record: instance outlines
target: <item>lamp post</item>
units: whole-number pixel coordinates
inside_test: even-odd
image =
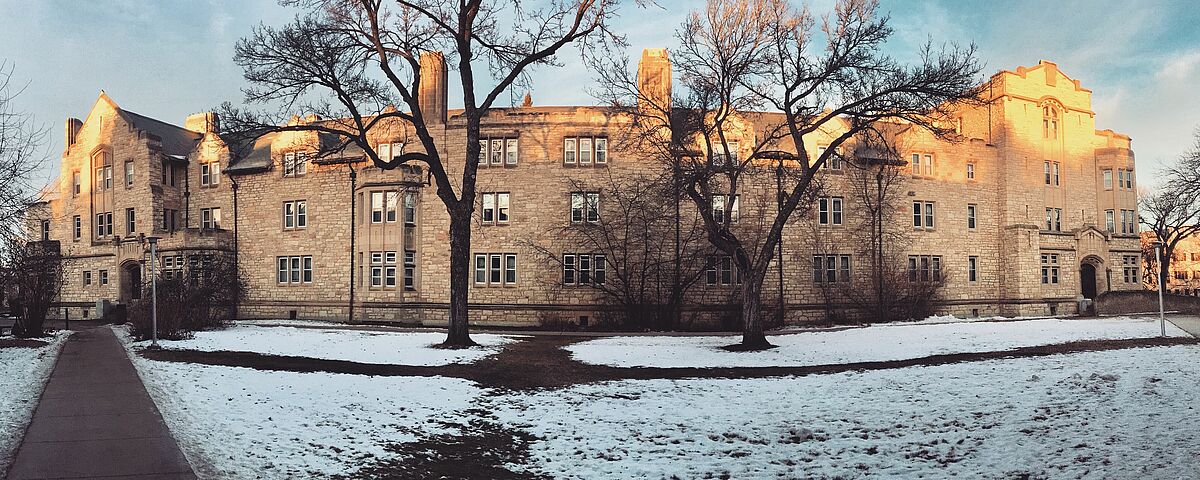
[[[1159,312],[1161,336],[1166,338],[1165,318],[1164,309],[1163,290],[1166,278],[1163,274],[1161,252],[1164,245],[1160,240],[1155,240],[1152,245],[1155,253],[1156,260],[1155,267],[1157,270],[1156,275],[1158,278],[1158,290]]]
[[[151,297],[152,307],[152,342],[149,349],[156,350],[161,348],[157,341],[157,293],[156,289],[157,283],[157,252],[156,248],[159,237],[151,236],[146,238],[149,242],[150,246],[151,262],[151,269],[150,273],[151,277],[152,293]]]

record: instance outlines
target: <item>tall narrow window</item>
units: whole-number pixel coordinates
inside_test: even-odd
[[[495,207],[496,193],[483,193],[481,197],[481,220],[486,224],[495,222]]]
[[[73,239],[78,241],[81,237],[82,230],[81,217],[80,215],[73,215]]]
[[[72,173],[73,196],[78,196],[81,192],[81,176],[80,172],[76,171]]]
[[[134,233],[136,231],[136,227],[135,208],[126,208],[126,221],[127,233],[130,234]]]
[[[593,154],[593,143],[591,138],[585,138],[578,138],[579,152],[578,161],[580,165],[590,164],[592,162]]]
[[[295,203],[296,219],[295,224],[296,228],[305,228],[307,225],[307,214],[306,201],[297,201],[293,203]]]
[[[1060,162],[1053,162],[1052,166],[1053,176],[1053,185],[1058,187],[1061,183],[1060,180]]]
[[[977,277],[977,270],[978,256],[968,256],[968,282],[976,282],[978,278]]]
[[[1103,185],[1106,190],[1111,190],[1113,187],[1113,169],[1104,169],[1103,172]]]
[[[1043,130],[1044,138],[1051,139],[1057,139],[1059,130],[1059,111],[1053,106],[1048,104],[1043,106]]]
[[[968,204],[967,209],[967,227],[970,229],[976,229],[977,225],[977,221],[976,217],[977,213],[977,206],[973,204]]]
[[[577,164],[577,146],[575,138],[564,138],[564,164]]]
[[[966,176],[968,180],[975,180],[975,163],[968,163],[966,166]]]
[[[505,163],[508,165],[516,165],[518,162],[518,139],[514,138],[505,139],[506,144],[505,151]]]
[[[502,192],[496,194],[496,219],[497,223],[508,223],[509,219],[510,201],[510,194]]]
[[[603,164],[607,164],[608,156],[607,139],[602,137],[594,139],[595,153],[595,164],[599,165]]]
[[[911,175],[915,177],[922,174],[921,155],[914,152],[911,156],[910,167],[911,165]]]
[[[404,289],[410,291],[415,290],[416,251],[411,250],[406,250],[404,253],[404,263],[403,282]]]
[[[124,161],[124,174],[125,184],[126,188],[132,188],[134,181],[134,166],[133,161]]]
[[[1044,161],[1044,185],[1052,185],[1051,163],[1050,161]]]
[[[490,165],[502,165],[504,161],[504,139],[491,139],[490,142],[491,147],[490,154]]]
[[[1114,210],[1110,209],[1105,211],[1105,219],[1106,231],[1115,233],[1115,219]]]
[[[405,200],[404,209],[404,220],[406,225],[415,225],[416,215],[416,192],[405,192],[404,202]]]
[[[44,242],[50,240],[50,220],[41,220],[40,224],[41,230],[41,238]]]
[[[576,256],[573,254],[564,254],[563,259],[563,284],[568,285],[574,285],[577,283],[576,278],[576,273],[577,269],[576,264]]]
[[[371,197],[371,223],[383,223],[384,199],[384,192],[380,191],[375,191],[370,193]]]
[[[486,285],[487,281],[486,271],[487,272],[487,254],[475,254],[475,271],[474,282],[478,285]]]
[[[386,223],[393,223],[397,221],[399,198],[399,191],[389,191],[384,193],[386,198],[385,207],[385,219]]]

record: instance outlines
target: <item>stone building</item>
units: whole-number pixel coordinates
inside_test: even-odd
[[[1166,292],[1185,295],[1200,296],[1200,238],[1193,235],[1183,239],[1175,247],[1169,260],[1170,264]],[[1154,232],[1146,231],[1141,234],[1143,253],[1142,263],[1144,270],[1142,279],[1147,289],[1157,290],[1157,282],[1155,278],[1156,264],[1155,250],[1153,245],[1156,239]]]
[[[238,307],[241,317],[347,320],[353,296],[354,320],[431,325],[444,324],[448,309],[448,216],[422,168],[380,170],[353,149],[318,155],[331,140],[307,131],[270,134],[249,145],[227,145],[214,113],[190,115],[180,127],[128,112],[102,93],[84,120],[68,119],[57,197],[48,203],[43,226],[46,238],[61,240],[70,262],[62,303],[76,319],[103,298],[119,304],[138,298],[135,285],[147,278],[146,236],[160,236],[162,269],[183,274],[212,254],[235,254],[250,291]],[[944,142],[916,129],[903,129],[905,166],[899,206],[888,219],[906,232],[909,275],[943,282],[940,310],[961,315],[1026,315],[1075,313],[1079,301],[1104,291],[1141,288],[1140,274],[1127,268],[1140,254],[1130,137],[1096,127],[1090,91],[1049,62],[992,75],[985,105],[962,109],[955,121],[962,141]],[[611,108],[585,106],[534,106],[527,96],[526,105],[491,110],[483,121],[484,153],[480,160],[478,220],[473,229],[472,321],[477,324],[529,326],[582,321],[608,310],[604,297],[586,285],[613,274],[620,260],[582,251],[560,232],[605,216],[613,202],[578,187],[615,177],[662,171],[663,163],[623,150],[620,137],[630,121]],[[786,229],[783,252],[766,283],[765,306],[781,295],[790,322],[820,319],[829,307],[820,294],[826,266],[834,282],[865,282],[868,265],[854,247],[864,239],[850,226],[862,211],[850,189],[847,164],[828,167],[822,197]],[[420,97],[447,159],[463,158],[465,123],[447,104],[445,64],[440,55],[427,55]],[[691,319],[731,309],[737,274],[717,260],[685,260],[703,271],[682,308]],[[640,71],[642,88],[658,96],[670,92],[670,63],[663,49],[645,52]],[[752,228],[754,214],[774,207],[774,189],[755,187],[728,206],[744,218],[737,228]],[[415,143],[404,125],[383,124],[372,138],[382,156],[398,155]],[[740,150],[756,142],[754,132],[779,115],[747,112]],[[335,122],[310,116],[292,118],[292,122]],[[823,139],[807,141],[815,154]]]

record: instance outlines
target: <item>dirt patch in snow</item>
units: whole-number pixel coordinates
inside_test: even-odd
[[[21,339],[9,338],[7,339],[0,339],[0,348],[38,348],[43,347],[49,344],[49,342],[31,339]]]
[[[935,355],[911,359],[793,367],[682,368],[625,368],[585,364],[574,360],[564,346],[588,339],[584,337],[541,337],[535,336],[504,346],[501,352],[472,364],[453,364],[441,366],[412,366],[368,363],[261,354],[250,352],[176,350],[140,351],[139,355],[152,360],[244,367],[265,370],[300,372],[322,372],[385,376],[443,376],[467,379],[486,387],[517,390],[566,387],[579,384],[618,380],[709,378],[739,379],[838,373],[850,371],[880,370],[1000,359],[1043,356],[1081,352],[1177,345],[1200,344],[1200,338],[1180,337],[1080,341],[1050,345],[1018,348],[1004,351]]]

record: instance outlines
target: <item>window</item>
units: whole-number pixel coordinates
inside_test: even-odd
[[[1133,170],[1118,169],[1117,172],[1117,187],[1126,190],[1133,190]],[[1111,189],[1111,179],[1106,181],[1106,188]],[[1111,174],[1109,174],[1109,178],[1111,178]]]
[[[975,180],[975,163],[966,163],[966,178],[969,180]]]
[[[404,199],[404,221],[406,225],[415,225],[416,207],[416,192],[405,192]]]
[[[510,165],[516,165],[518,161],[518,140],[515,138],[509,138],[504,140],[505,142],[505,164]]]
[[[571,214],[570,218],[572,223],[580,223],[585,222],[593,223],[599,221],[599,192],[575,192],[571,194]]]
[[[166,231],[175,231],[176,227],[178,214],[177,210],[171,209],[163,209],[162,224],[162,229]]]
[[[160,169],[162,177],[160,182],[164,185],[168,185],[168,180],[169,172],[171,168],[170,164],[164,159],[161,164],[161,169]]]
[[[481,194],[481,219],[484,224],[505,224],[509,222],[510,202],[510,194],[507,192],[489,192]]]
[[[818,213],[819,224],[824,225],[843,225],[843,197],[820,197],[818,203],[819,208]]]
[[[836,150],[834,153],[830,155],[826,162],[822,167],[824,170],[841,171],[842,169],[841,157]],[[818,158],[826,152],[828,148],[827,146],[819,146],[817,149]]]
[[[108,270],[98,270],[99,285],[108,285]]]
[[[397,213],[399,201],[399,191],[389,191],[385,193],[385,223],[395,223],[397,220]]]
[[[92,284],[92,279],[91,272],[89,271],[83,271],[82,281],[84,286],[88,286]]]
[[[1113,187],[1113,169],[1104,169],[1103,172],[1103,185],[1106,190],[1111,190]]]
[[[577,142],[575,138],[564,138],[564,164],[577,164]]]
[[[908,276],[910,282],[932,282],[936,283],[942,281],[941,266],[941,256],[929,255],[910,255],[908,258]]]
[[[1060,186],[1060,162],[1052,162],[1053,184],[1055,186]]]
[[[377,145],[376,152],[380,159],[384,161],[390,161],[403,153],[405,143],[400,142],[396,142],[394,143],[382,143]]]
[[[124,161],[124,174],[125,184],[126,188],[132,188],[134,181],[134,168],[133,161]]]
[[[977,228],[977,206],[974,204],[967,204],[967,228],[973,230]]]
[[[96,167],[96,179],[95,186],[97,191],[105,191],[112,188],[112,168],[111,165],[109,166]]]
[[[103,237],[113,235],[113,216],[111,212],[105,212],[96,214],[96,237]]]
[[[517,278],[517,253],[476,253],[475,258],[475,285],[480,286],[503,286],[516,284]]]
[[[136,217],[135,208],[127,208],[125,213],[126,221],[126,229],[128,234],[133,234],[136,230]]]
[[[606,165],[609,159],[607,144],[607,138],[598,136],[576,136],[572,137],[565,137],[563,143],[563,163],[569,165]]]
[[[283,176],[287,177],[304,176],[307,172],[307,167],[309,159],[309,154],[302,152],[292,152],[284,154],[283,169]]]
[[[715,166],[736,165],[740,160],[740,149],[739,142],[735,141],[726,141],[723,146],[719,141],[713,144],[713,153],[711,157],[711,164]]]
[[[563,285],[576,285],[580,286],[593,285],[603,285],[606,278],[606,255],[600,254],[574,253],[563,253]]]
[[[1049,139],[1058,139],[1059,119],[1059,112],[1054,106],[1047,104],[1043,106],[1043,137]]]
[[[968,256],[968,282],[977,282],[978,278],[977,273],[978,256]]]
[[[370,193],[371,199],[371,223],[383,223],[384,192],[380,191],[375,191]]]
[[[1060,162],[1044,161],[1044,179],[1045,185],[1052,186],[1059,186],[1061,182],[1060,173]]]
[[[935,226],[935,202],[913,201],[913,227],[918,228],[933,229]]]
[[[200,182],[202,186],[214,186],[219,184],[220,166],[220,162],[213,162],[209,163],[200,164],[201,177]]]
[[[740,274],[735,267],[730,256],[726,255],[711,255],[706,258],[706,285],[733,285],[740,284]]]
[[[50,220],[41,220],[40,224],[41,236],[42,241],[48,241],[50,238]]]
[[[1140,277],[1138,272],[1139,264],[1139,257],[1135,255],[1124,255],[1122,258],[1122,262],[1123,278],[1125,283],[1135,284],[1139,282]]]
[[[594,138],[595,156],[595,164],[599,165],[606,164],[608,159],[607,139],[603,137]]]
[[[1115,232],[1115,221],[1114,210],[1110,209],[1105,211],[1105,220],[1106,230],[1109,232]]]
[[[1135,214],[1134,210],[1125,210],[1120,210],[1121,220],[1121,228],[1120,233],[1125,234],[1130,234],[1137,233],[1137,228]]]
[[[370,256],[371,262],[371,287],[378,288],[393,288],[397,286],[397,251],[372,251]]]
[[[73,240],[80,240],[82,231],[81,216],[76,214],[73,218]]]
[[[933,166],[934,158],[932,154],[911,153],[911,173],[913,177],[924,176],[933,176]]]
[[[313,280],[313,263],[312,256],[281,256],[277,258],[277,283],[284,284],[310,284]]]
[[[293,229],[306,228],[307,224],[307,209],[305,200],[297,200],[295,201],[288,201],[283,203],[282,215],[283,225],[283,229]]]
[[[201,229],[220,229],[221,215],[220,208],[213,207],[211,208],[200,208],[201,218]]]
[[[74,196],[78,196],[81,192],[81,173],[75,170],[72,174],[73,193],[71,194]]]
[[[1058,232],[1061,231],[1061,220],[1062,212],[1061,208],[1048,208],[1046,210],[1046,230]]]
[[[1059,256],[1056,254],[1041,254],[1041,284],[1059,284]]]
[[[726,214],[728,211],[728,223],[737,223],[740,217],[740,204],[738,195],[714,195],[711,199],[712,215],[715,222],[723,225],[726,221]]]
[[[404,253],[404,258],[403,285],[405,290],[411,291],[415,290],[416,252],[412,250],[406,250]],[[515,256],[512,263],[513,265],[513,282],[515,282]]]
[[[850,281],[851,275],[851,255],[835,254],[837,255],[813,255],[813,281],[816,283],[845,283]]]

